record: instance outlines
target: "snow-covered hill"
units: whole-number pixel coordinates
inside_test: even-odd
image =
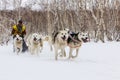
[[[52,50],[51,52],[49,46],[46,41],[44,44],[44,48],[42,52],[39,56],[33,56],[28,53],[28,52],[18,55],[12,52],[12,44],[8,44],[8,46],[4,45],[5,46],[0,46],[0,80],[120,80],[120,51],[119,53],[120,47],[120,43],[113,42],[101,43],[89,43],[83,44],[81,48],[80,49],[78,58],[74,59],[75,60],[62,59],[58,59],[58,61],[55,61],[54,58],[54,53]],[[66,48],[67,53],[69,52],[69,48]]]

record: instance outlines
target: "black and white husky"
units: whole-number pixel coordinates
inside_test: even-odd
[[[68,37],[67,43],[70,48],[69,55],[69,59],[71,58],[75,58],[79,55],[78,54],[79,49],[84,41],[84,43],[87,42],[88,42],[88,34],[86,33],[81,33],[77,32],[79,33],[70,33],[69,35],[69,39]],[[76,55],[74,57],[72,54],[74,49],[75,51],[76,49]]]
[[[29,51],[32,55],[36,55],[35,54],[39,55],[39,51],[40,53],[43,47],[42,35],[41,37],[41,35],[37,33],[32,33],[34,34],[29,35],[27,39],[27,43]]]
[[[23,43],[23,38],[18,35],[16,35],[16,37],[14,39],[13,43],[14,47],[13,45],[14,49],[14,53],[15,52],[18,54],[22,52],[23,46],[22,47]]]

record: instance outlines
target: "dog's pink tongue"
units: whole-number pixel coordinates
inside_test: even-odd
[[[62,37],[63,40],[67,39],[65,38],[67,37]]]
[[[90,39],[88,37],[87,41],[90,42]]]

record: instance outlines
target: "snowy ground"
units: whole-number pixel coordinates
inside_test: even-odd
[[[44,45],[44,48],[40,56],[33,56],[28,53],[20,54],[19,56],[12,52],[12,44],[10,44],[7,46],[0,46],[0,80],[120,80],[120,43],[115,42],[99,43],[91,43],[93,42],[89,43],[83,44],[81,48],[80,49],[78,58],[74,59],[75,60],[62,59],[58,59],[58,61],[55,61],[54,58],[54,53],[52,50],[51,52],[49,46],[46,42]],[[69,50],[67,47],[67,52],[69,52]]]

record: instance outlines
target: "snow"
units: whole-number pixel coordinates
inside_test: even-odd
[[[120,80],[120,51],[119,53],[120,47],[120,42],[112,42],[100,43],[102,42],[96,43],[91,42],[89,43],[84,43],[80,49],[79,52],[79,56],[75,59],[68,60],[67,58],[59,58],[58,61],[55,61],[54,56],[54,51],[50,51],[50,48],[47,42],[46,43],[45,41],[44,46],[42,53],[41,52],[39,56],[34,55],[34,56],[29,54],[31,53],[28,52],[17,55],[15,53],[14,54],[12,48],[13,46],[10,42],[8,45],[0,46],[0,80]],[[69,48],[66,48],[66,52],[68,53],[69,51]],[[68,54],[67,55],[68,58]]]
[[[53,0],[43,0],[45,1],[41,0],[1,0],[0,3],[0,10],[5,10],[3,9],[10,10],[14,10],[16,8],[23,7],[27,7],[27,6],[31,7],[32,10],[41,10],[43,6],[42,3],[46,4],[49,3],[49,4],[53,2]]]

